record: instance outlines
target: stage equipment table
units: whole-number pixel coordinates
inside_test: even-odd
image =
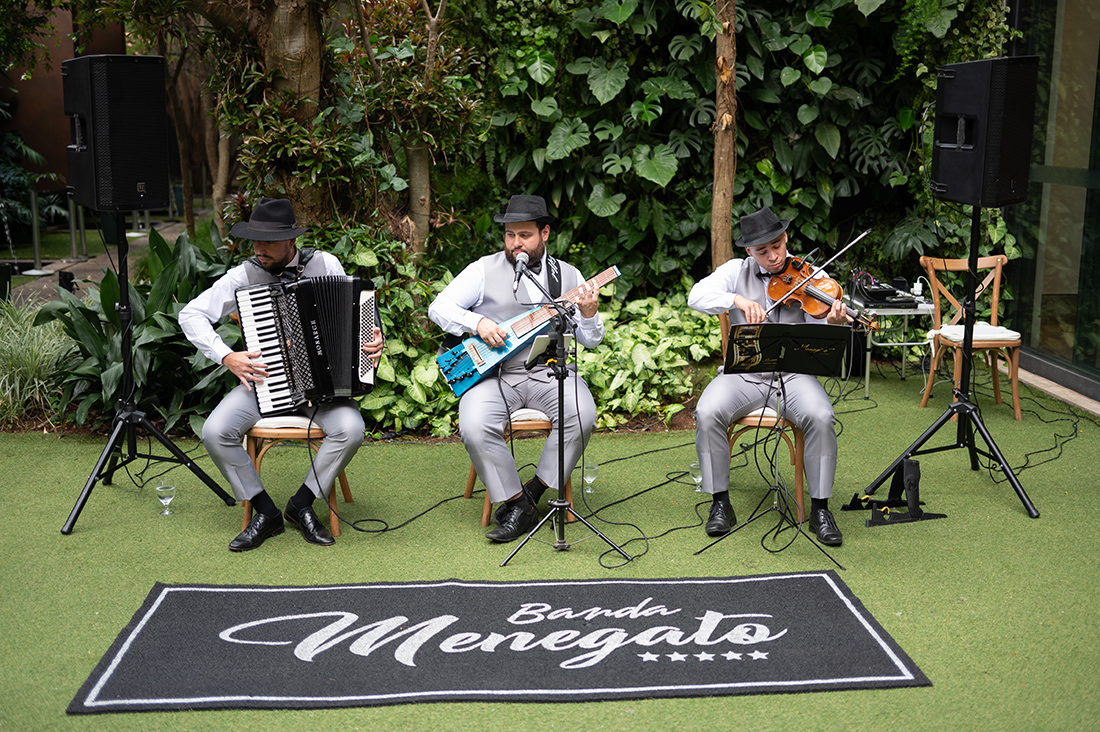
[[[879,342],[874,339],[876,331],[867,331],[865,345],[865,398],[869,398],[869,381],[871,368],[871,351],[873,346],[897,346],[902,348],[902,363],[901,370],[902,380],[906,378],[908,347],[913,346],[925,345],[928,340],[914,341],[908,341],[909,318],[916,315],[929,316],[934,313],[934,307],[932,302],[924,300],[918,300],[917,306],[905,308],[879,305],[869,306],[865,305],[859,297],[845,297],[853,307],[862,310],[866,310],[875,315],[892,317],[897,315],[902,317],[901,329],[903,334],[903,342]],[[898,330],[894,327],[887,330]]]

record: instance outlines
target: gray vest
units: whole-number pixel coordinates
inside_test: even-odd
[[[768,278],[762,277],[756,274],[762,270],[750,259],[740,270],[735,285],[735,293],[761,304],[766,310],[770,302],[767,295]],[[769,313],[766,322],[803,323],[807,321],[807,317],[800,306],[790,306],[785,303]],[[777,374],[770,372],[742,373],[744,379],[761,383],[773,383]],[[738,308],[734,307],[728,311],[731,325],[741,325],[747,322],[743,313]]]
[[[472,309],[473,312],[488,318],[499,324],[530,311],[538,305],[528,304],[543,302],[545,298],[532,284],[529,288],[527,279],[523,277],[517,294],[513,294],[514,266],[507,261],[505,253],[501,251],[481,259],[484,276],[483,298],[481,303]],[[578,271],[547,256],[546,266],[556,265],[561,267],[562,292],[566,292],[581,284]],[[526,373],[525,362],[530,350],[530,345],[517,352],[502,365],[502,372],[515,372]]]
[[[741,267],[735,285],[735,292],[762,305],[767,309],[769,301],[766,288],[768,279],[757,275],[761,269],[750,259],[747,264]],[[799,306],[790,306],[785,302],[768,315],[767,322],[802,323],[807,322],[807,317]],[[731,325],[740,325],[746,323],[744,315],[738,308],[734,307],[729,310]]]

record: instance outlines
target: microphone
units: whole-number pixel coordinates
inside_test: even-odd
[[[529,261],[529,257],[525,252],[521,252],[516,255],[515,270],[515,277],[513,285],[513,293],[515,294],[518,290],[518,285],[523,272],[527,269],[527,262]]]

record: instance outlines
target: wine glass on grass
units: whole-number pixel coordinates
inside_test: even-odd
[[[164,507],[160,515],[171,515],[175,513],[168,509],[169,505],[176,495],[176,489],[174,485],[169,485],[168,484],[155,486],[155,492],[157,497]]]
[[[696,492],[702,492],[701,485],[702,478],[700,464],[698,461],[693,461],[689,467],[689,473],[696,486],[694,490]]]
[[[598,464],[594,463],[585,463],[582,470],[583,479],[586,484],[585,491],[587,493],[592,493],[593,491],[592,484],[598,476],[599,468]]]

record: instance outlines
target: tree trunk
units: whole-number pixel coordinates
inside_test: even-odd
[[[717,37],[715,66],[717,74],[716,103],[716,115],[713,128],[714,138],[714,163],[711,226],[711,271],[732,258],[732,204],[737,162],[736,133],[736,84],[735,63],[736,53],[735,0],[717,0],[717,18],[723,30]]]
[[[267,10],[257,34],[266,69],[276,72],[274,84],[277,91],[287,91],[299,100],[292,114],[297,122],[309,126],[319,111],[320,88],[322,79],[322,30],[318,3],[293,0],[276,0],[263,5]],[[271,171],[273,178],[294,204],[296,214],[300,222],[319,222],[328,218],[327,193],[321,186],[315,186],[294,173],[294,162],[286,169]]]
[[[431,184],[430,180],[431,162],[431,154],[426,144],[420,140],[405,147],[408,168],[409,188],[410,254],[417,256],[424,251],[424,247],[428,232],[431,210]]]
[[[405,145],[409,184],[409,188],[410,254],[415,257],[419,256],[424,250],[429,231],[432,201],[431,178],[432,156],[427,144],[421,139],[417,139]],[[440,0],[434,16],[427,0],[421,0],[421,6],[427,16],[428,37],[424,75],[425,86],[430,86],[434,83],[436,74],[435,62],[442,30],[443,17],[447,6],[447,0]]]
[[[230,151],[229,138],[221,134],[219,123],[214,113],[214,104],[211,95],[203,93],[202,104],[204,115],[204,138],[207,168],[210,172],[212,181],[212,205],[213,221],[223,241],[228,236],[228,227],[224,220],[222,209],[227,193]]]
[[[196,233],[193,204],[191,166],[191,135],[179,96],[178,84],[183,63],[187,50],[183,49],[173,71],[166,63],[165,70],[165,81],[168,112],[175,128],[181,174],[184,222],[188,235],[193,239]],[[158,50],[162,57],[168,58],[167,39],[163,35],[158,38]]]
[[[322,74],[322,49],[323,39],[321,11],[322,5],[311,0],[268,0],[262,3],[230,3],[223,0],[188,0],[189,6],[217,27],[252,36],[260,49],[266,70],[273,71],[275,92],[285,91],[298,100],[293,110],[293,119],[309,127],[318,112]],[[287,168],[269,171],[277,188],[285,192],[270,191],[271,194],[284,195],[294,203],[295,211],[300,222],[317,222],[325,220],[329,213],[326,203],[329,199],[325,188],[311,185],[292,172],[296,166],[292,163]]]

